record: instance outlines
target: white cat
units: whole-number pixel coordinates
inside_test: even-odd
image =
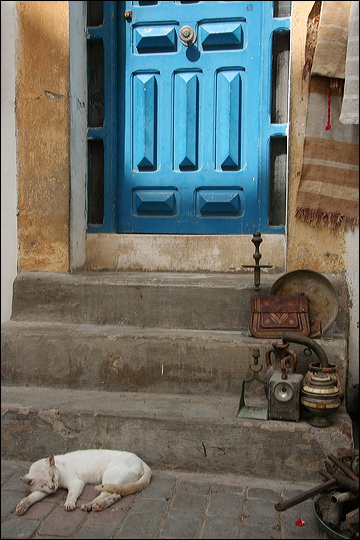
[[[23,515],[31,505],[41,500],[49,494],[55,493],[58,488],[63,488],[69,490],[64,506],[65,510],[70,511],[76,509],[76,501],[81,494],[86,484],[101,484],[95,485],[95,489],[102,492],[94,500],[81,506],[81,510],[90,511],[101,511],[113,504],[124,496],[135,493],[145,488],[150,483],[152,472],[149,466],[136,455],[130,452],[100,449],[92,449],[71,452],[66,454],[53,456],[35,462],[30,466],[29,473],[19,479],[29,486],[32,493],[20,501],[16,508],[16,515]]]

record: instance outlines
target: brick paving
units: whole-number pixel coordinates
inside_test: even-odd
[[[62,489],[34,505],[22,516],[16,516],[14,512],[17,503],[28,494],[28,489],[18,478],[28,471],[29,463],[6,460],[1,463],[2,482],[1,515],[1,539],[29,538],[46,539],[58,538],[79,539],[277,539],[317,539],[330,538],[319,528],[311,499],[280,513],[273,508],[282,493],[285,500],[308,489],[312,485],[295,486],[291,483],[255,480],[251,478],[231,478],[227,475],[212,475],[184,473],[154,470],[151,484],[142,492],[125,497],[101,513],[84,512],[77,508],[72,512],[66,512],[63,508],[66,492]],[[78,502],[78,506],[96,495],[93,486],[87,485]],[[301,528],[295,524],[299,516],[306,522]]]

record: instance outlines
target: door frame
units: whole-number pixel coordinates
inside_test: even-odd
[[[238,272],[242,264],[251,264],[253,249],[250,235],[186,235],[177,235],[176,249],[178,256],[174,261],[163,255],[168,252],[173,244],[174,235],[160,235],[109,233],[89,233],[87,229],[87,188],[88,180],[86,140],[87,136],[87,83],[86,60],[87,47],[86,26],[86,1],[69,2],[70,76],[70,169],[71,183],[70,206],[70,271],[78,271],[85,268],[89,270],[133,270],[140,269],[146,271],[193,271]],[[274,265],[272,272],[284,272],[286,265],[286,222],[284,231],[278,234],[263,234],[263,263],[268,265],[272,259]],[[201,251],[215,254],[220,258],[217,262],[212,255],[213,265],[192,256],[192,244],[200,245]],[[227,246],[232,239],[233,252],[229,254]],[[150,255],[143,245],[153,246],[153,251]],[[187,263],[183,269],[183,262],[187,257]],[[239,253],[242,262],[239,266]]]

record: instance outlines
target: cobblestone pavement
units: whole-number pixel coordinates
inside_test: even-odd
[[[296,485],[290,482],[281,482],[224,475],[208,475],[154,470],[150,485],[143,492],[122,498],[118,503],[101,512],[85,512],[77,508],[72,512],[66,512],[63,508],[66,491],[60,490],[32,506],[23,516],[16,516],[14,510],[18,502],[29,493],[28,488],[18,479],[29,470],[28,462],[2,461],[1,539],[19,538],[26,539],[34,538],[109,539],[304,539],[330,538],[319,528],[311,498],[279,514],[274,507],[282,494],[285,501],[321,482],[314,478],[314,483]],[[98,493],[88,484],[79,500],[78,505],[90,500]],[[305,522],[303,526],[295,525],[299,517]]]

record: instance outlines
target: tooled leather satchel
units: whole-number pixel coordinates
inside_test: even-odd
[[[255,337],[262,338],[281,338],[284,331],[289,331],[299,333],[308,336],[310,332],[310,322],[309,317],[308,298],[302,294],[300,295],[255,295],[251,297],[251,308],[250,331]]]

